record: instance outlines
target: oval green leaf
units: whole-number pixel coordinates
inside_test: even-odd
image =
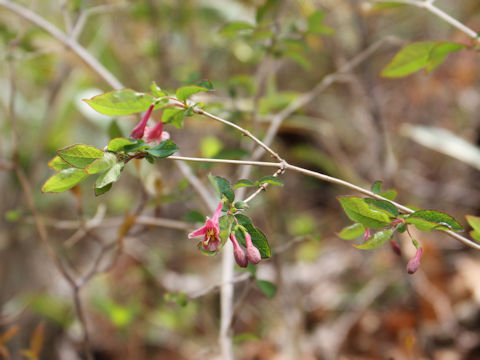
[[[85,168],[85,170],[89,175],[99,173],[106,171],[116,164],[117,162],[117,158],[114,154],[109,152],[105,152],[101,158],[97,159],[90,164]]]
[[[350,196],[339,196],[337,198],[344,210],[348,217],[355,222],[363,224],[366,228],[379,229],[389,225],[391,222],[389,216],[382,212],[376,211],[371,209],[364,199],[358,197]]]
[[[441,230],[446,230],[463,231],[463,227],[451,216],[445,213],[434,210],[421,210],[413,213],[406,217],[405,220],[406,223],[412,224],[420,230],[425,231],[430,231],[434,229]]]
[[[161,142],[157,145],[153,147],[146,150],[146,152],[153,156],[157,158],[165,158],[173,154],[179,150],[178,146],[173,142],[169,140],[166,140]]]
[[[180,87],[176,92],[176,96],[179,100],[183,102],[191,96],[195,94],[201,92],[205,92],[209,90],[205,87],[194,85],[187,85],[189,86]]]
[[[120,138],[115,138],[110,141],[107,148],[109,152],[110,151],[116,153],[123,149],[125,146],[135,144],[129,140],[128,139],[119,137]]]
[[[94,97],[90,99],[83,99],[88,104],[95,110],[100,113],[107,115],[115,116],[132,114],[146,111],[155,100],[153,96],[147,93],[138,92],[131,89],[122,89],[105,93]],[[165,104],[157,104],[154,109],[161,108]]]
[[[66,169],[68,169],[72,167],[71,165],[64,161],[61,157],[57,155],[52,159],[49,161],[48,166],[54,170],[59,171]]]
[[[338,236],[342,239],[347,240],[351,240],[356,238],[360,236],[365,233],[365,228],[362,224],[358,223],[356,223],[342,229],[338,234]]]
[[[97,159],[101,158],[105,152],[92,146],[87,145],[83,144],[78,144],[76,145],[72,145],[62,149],[57,150],[57,154],[67,163],[74,167],[83,169]]]
[[[377,232],[363,243],[364,244],[354,245],[356,248],[364,250],[368,250],[376,248],[382,245],[393,236],[394,230],[392,229],[388,229],[386,230]]]
[[[70,189],[80,182],[85,179],[88,175],[83,169],[73,168],[69,168],[60,171],[49,178],[44,184],[40,190],[44,193],[58,193],[63,192]]]

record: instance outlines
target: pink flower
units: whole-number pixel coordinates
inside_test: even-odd
[[[153,110],[155,104],[151,104],[149,108],[145,114],[142,119],[132,131],[130,135],[131,138],[135,139],[139,139],[143,138],[145,130],[146,125]]]
[[[220,202],[216,210],[212,219],[208,217],[206,219],[205,225],[202,227],[193,231],[193,232],[188,235],[189,238],[204,236],[204,239],[202,243],[203,248],[208,251],[216,251],[220,243],[219,232],[220,234],[219,219],[220,215],[223,204],[223,202]]]
[[[365,242],[370,238],[371,234],[371,232],[369,228],[367,228],[365,229],[364,238],[364,242]]]
[[[393,240],[391,240],[390,243],[391,247],[395,254],[396,254],[401,257],[402,251],[398,243]]]
[[[245,268],[248,264],[248,260],[244,250],[243,249],[238,242],[233,232],[230,235],[230,240],[232,241],[234,249],[234,257],[237,264],[241,267]]]
[[[169,139],[170,137],[169,133],[165,131],[163,131],[163,124],[160,120],[154,127],[148,127],[148,125],[145,129],[145,133],[143,137],[146,142],[149,143],[156,145],[161,142]]]
[[[422,255],[422,251],[423,251],[421,247],[419,247],[416,252],[415,256],[408,262],[407,267],[407,271],[410,275],[411,274],[415,273],[418,269],[420,265],[420,260]]]
[[[250,234],[249,233],[245,233],[246,252],[248,261],[253,264],[257,264],[259,263],[261,259],[261,255],[258,249],[253,245]]]

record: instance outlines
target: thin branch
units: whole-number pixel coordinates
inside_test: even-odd
[[[111,86],[116,89],[119,89],[124,87],[120,81],[105,67],[82,46],[77,42],[68,36],[54,25],[27,8],[7,0],[0,0],[0,6],[4,7],[37,26],[46,31],[56,39],[69,48],[81,58],[94,72],[98,74]]]
[[[419,1],[415,0],[396,0],[396,2],[414,6],[425,9],[431,13],[437,16],[454,27],[463,32],[473,39],[479,41],[478,36],[476,32],[462,23],[445,12],[439,8],[434,4],[434,0]],[[389,2],[389,0],[372,0],[378,3]]]

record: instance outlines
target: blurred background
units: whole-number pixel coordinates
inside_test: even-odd
[[[290,163],[353,182],[368,189],[375,180],[383,180],[385,189],[396,188],[401,204],[446,211],[466,226],[465,214],[480,215],[480,153],[478,72],[479,56],[470,49],[453,54],[430,75],[423,71],[402,79],[382,79],[379,74],[401,46],[414,41],[453,41],[470,44],[472,40],[428,12],[409,6],[379,5],[357,0],[189,0],[87,1],[44,0],[15,2],[51,23],[81,44],[126,87],[148,92],[152,80],[167,91],[208,78],[216,90],[196,97],[205,103],[208,111],[244,126],[262,139],[275,116],[305,94],[311,100],[289,113],[281,124],[272,146]],[[221,282],[221,256],[206,257],[186,235],[212,214],[174,162],[167,159],[152,164],[131,161],[110,193],[95,198],[91,179],[64,194],[41,194],[41,184],[54,172],[46,166],[56,150],[78,142],[104,148],[110,138],[129,134],[137,117],[106,117],[93,112],[81,100],[111,90],[105,80],[51,35],[6,8],[4,0],[0,4],[0,286],[0,358],[85,359],[82,347],[86,325],[94,359],[213,359],[219,356],[219,286]],[[274,255],[251,270],[235,270],[235,315],[231,325],[236,359],[480,359],[480,254],[441,233],[413,233],[424,248],[421,269],[410,277],[404,267],[415,251],[408,238],[398,237],[404,256],[397,257],[388,245],[373,251],[361,251],[335,235],[350,222],[336,200],[336,195],[353,194],[350,190],[294,173],[285,173],[283,188],[273,186],[254,200],[246,213],[268,237]],[[184,129],[165,126],[184,155],[248,160],[254,148],[245,137],[204,117],[187,118]],[[435,4],[475,30],[480,28],[480,3],[474,0],[456,1],[438,0]],[[243,170],[233,165],[188,164],[214,196],[206,175],[211,173],[236,182]],[[78,285],[73,287],[59,271],[38,232],[43,223],[50,248]],[[268,168],[254,168],[247,176],[252,181],[271,174]],[[160,121],[161,111],[152,113]]]

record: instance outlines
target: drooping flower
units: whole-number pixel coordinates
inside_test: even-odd
[[[396,255],[401,256],[402,252],[402,251],[398,243],[393,240],[391,240],[390,243],[392,249]]]
[[[223,202],[220,202],[217,207],[212,219],[208,217],[206,219],[205,225],[189,234],[188,235],[189,238],[204,236],[202,243],[203,248],[208,251],[216,251],[220,243],[220,239],[219,235],[220,231],[219,220]]]
[[[253,245],[252,240],[250,234],[246,232],[245,235],[246,250],[247,256],[248,261],[253,264],[257,264],[259,263],[261,259],[261,255],[258,249]]]
[[[146,142],[149,143],[156,145],[161,142],[169,139],[170,137],[169,133],[165,131],[163,131],[163,124],[160,120],[154,127],[148,127],[148,125],[145,129],[145,133],[143,137]]]
[[[135,139],[139,139],[143,138],[147,122],[149,119],[154,107],[154,104],[152,104],[144,115],[142,119],[132,131],[130,135],[131,138]]]
[[[243,249],[236,238],[233,232],[230,235],[230,240],[232,241],[234,249],[234,257],[237,264],[241,267],[245,268],[248,264],[248,260],[244,250]]]
[[[420,261],[422,254],[423,251],[421,247],[418,247],[415,256],[411,259],[410,260],[407,265],[407,272],[410,274],[414,274],[418,269],[420,265]]]

